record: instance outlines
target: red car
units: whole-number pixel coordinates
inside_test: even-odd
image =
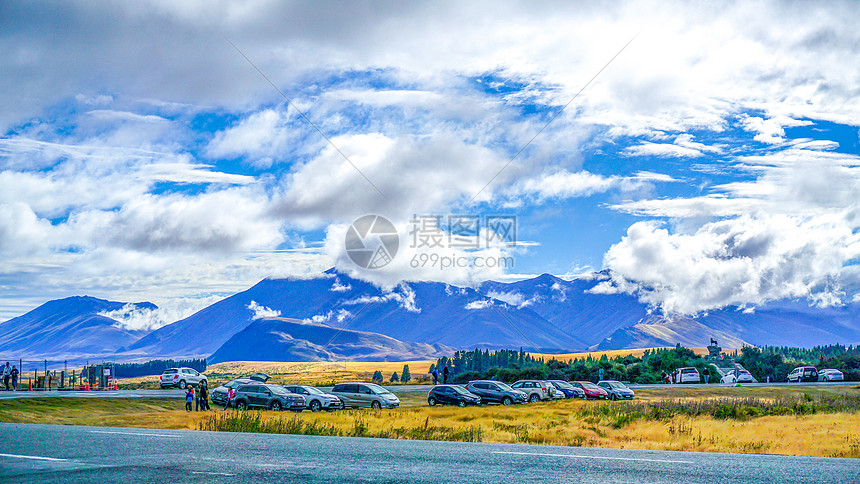
[[[593,383],[585,381],[571,381],[570,384],[581,389],[585,392],[587,400],[605,399],[609,399],[609,394],[602,388]]]

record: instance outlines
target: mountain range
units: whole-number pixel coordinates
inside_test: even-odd
[[[331,269],[317,276],[264,280],[250,288],[226,298],[183,319],[149,332],[132,332],[104,314],[126,304],[81,296],[49,302],[26,314],[0,324],[0,337],[9,356],[46,358],[93,357],[126,361],[160,358],[206,357],[213,361],[250,360],[291,361],[382,359],[401,360],[434,358],[460,349],[489,348],[517,348],[546,353],[681,345],[702,347],[714,337],[723,347],[736,348],[746,344],[808,347],[832,343],[860,344],[860,303],[830,308],[811,307],[803,301],[779,301],[754,308],[726,308],[691,317],[663,314],[626,293],[608,294],[591,290],[607,275],[598,273],[568,281],[548,274],[510,283],[488,281],[472,289],[433,282],[405,282],[388,291]],[[151,303],[134,303],[141,308],[156,308]]]

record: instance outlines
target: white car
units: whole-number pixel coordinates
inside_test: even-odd
[[[721,380],[722,383],[751,383],[755,382],[753,376],[746,370],[740,370],[736,369],[732,372],[730,372],[723,376]]]
[[[206,376],[191,368],[184,367],[180,368],[170,368],[165,370],[160,377],[160,384],[162,389],[170,387],[177,387],[184,390],[187,386],[195,386],[204,385],[208,386],[208,381]]]
[[[844,381],[844,375],[841,371],[834,369],[823,369],[818,372],[818,381],[826,381],[824,382],[833,381]]]
[[[684,368],[679,368],[674,371],[673,374],[675,376],[674,381],[676,383],[700,383],[701,379],[700,375],[697,369],[692,367],[688,367]]]
[[[337,409],[344,409],[343,403],[339,397],[324,392],[313,386],[307,385],[284,385],[284,388],[293,393],[303,395],[306,401],[307,408],[314,412],[322,410],[330,411]]]

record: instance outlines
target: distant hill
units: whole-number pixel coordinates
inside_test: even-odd
[[[440,283],[428,282],[405,283],[389,293],[370,284],[332,271],[314,278],[267,279],[244,291],[209,306],[189,317],[154,331],[129,347],[127,353],[180,357],[198,357],[212,354],[233,336],[253,322],[256,316],[254,308],[265,308],[283,317],[304,320],[339,328],[383,334],[404,342],[439,344],[458,348],[491,347],[496,348],[523,347],[540,350],[584,347],[585,343],[565,332],[527,308],[518,308],[488,297],[473,289],[455,287]]]
[[[262,318],[254,321],[241,331],[235,334],[208,359],[210,363],[229,361],[399,361],[434,359],[453,352],[455,348],[419,343],[405,343],[380,334],[338,329],[323,325],[285,318]]]
[[[725,348],[753,345],[810,346],[832,344],[860,344],[860,302],[834,308],[811,307],[804,301],[777,301],[751,310],[730,307],[695,316],[664,315],[628,294],[604,294],[591,290],[608,276],[600,272],[568,281],[548,274],[512,283],[486,282],[473,289],[432,282],[405,282],[389,291],[331,270],[316,276],[264,280],[246,290],[226,298],[187,317],[147,334],[122,330],[114,320],[97,314],[118,309],[125,304],[78,296],[50,302],[22,316],[0,324],[0,341],[7,343],[2,353],[30,358],[55,358],[102,355],[119,361],[164,358],[233,357],[241,353],[253,358],[242,346],[266,349],[266,358],[352,359],[355,354],[397,358],[406,355],[431,355],[438,348],[468,349],[481,348],[510,348],[545,353],[684,345],[695,347],[706,346],[713,337]],[[355,348],[320,345],[320,334],[341,329],[354,340]],[[155,308],[149,303],[138,303],[140,308]]]
[[[3,354],[13,358],[75,359],[84,356],[112,355],[118,348],[133,343],[147,333],[122,329],[116,320],[97,314],[122,309],[128,303],[109,301],[87,296],[77,296],[48,302],[21,316],[0,323],[0,340]],[[142,309],[156,309],[156,305],[146,302],[133,304]]]

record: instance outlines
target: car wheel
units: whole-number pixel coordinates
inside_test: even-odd
[[[319,401],[315,400],[314,400],[310,403],[309,407],[312,412],[316,412],[320,410],[321,409],[321,405]]]
[[[187,385],[185,380],[181,380],[179,383],[179,388],[182,389],[186,389]]]
[[[371,404],[371,408],[374,409],[379,409],[381,408],[381,404],[377,401],[373,401]]]
[[[540,399],[540,397],[536,394],[532,394],[529,398],[529,402],[532,403],[538,402]]]
[[[431,406],[435,406],[436,402],[435,398],[431,397],[429,397],[428,400],[428,404]]]
[[[280,402],[274,401],[270,406],[270,410],[276,411],[280,411],[282,408]]]
[[[237,410],[243,411],[247,410],[248,406],[246,402],[244,401],[240,401],[236,403],[236,406]]]
[[[509,397],[504,397],[502,400],[502,404],[506,406],[508,406],[512,404],[513,402],[511,398]]]
[[[610,394],[610,399],[613,401],[617,400],[617,396],[613,393],[614,394]]]
[[[461,407],[466,407],[466,402],[462,400],[461,399],[458,403],[458,406]]]

